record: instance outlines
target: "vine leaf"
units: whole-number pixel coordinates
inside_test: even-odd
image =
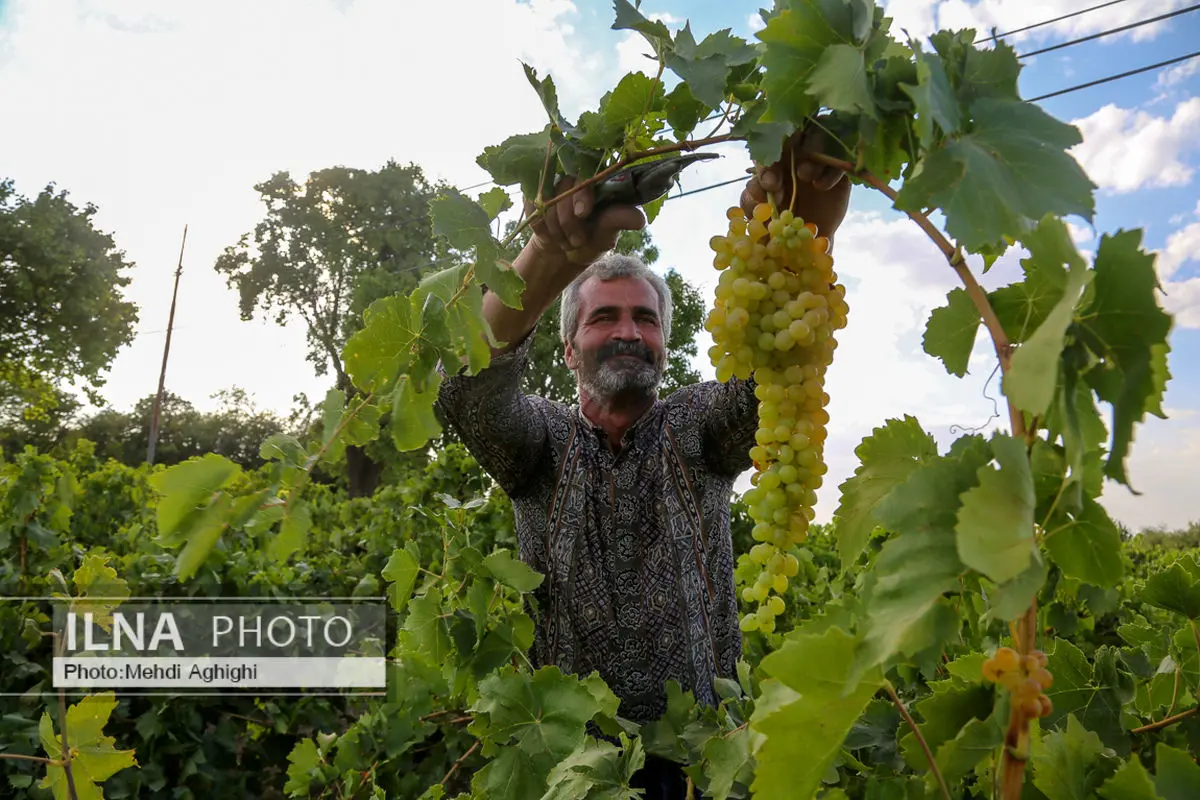
[[[413,649],[425,655],[435,664],[443,662],[449,655],[451,648],[448,626],[437,597],[433,592],[427,593],[412,599],[409,605],[409,611],[404,623],[403,629],[409,636]]]
[[[895,205],[899,210],[917,212],[934,205],[945,212],[947,232],[971,252],[1001,245],[1006,237],[1020,237],[1047,214],[1063,216],[1075,213],[1090,221],[1094,213],[1093,184],[1067,150],[1082,141],[1078,129],[1058,121],[1031,103],[982,98],[970,105],[971,131],[947,141],[926,153],[920,173],[904,182]]]
[[[962,378],[966,373],[981,319],[978,310],[964,289],[956,287],[947,294],[947,304],[934,310],[929,317],[923,339],[923,346],[926,353],[940,359],[949,373]]]
[[[70,764],[78,800],[102,800],[103,794],[99,784],[125,768],[138,766],[133,750],[115,750],[115,737],[103,735],[103,730],[117,704],[114,693],[106,692],[87,696],[67,709],[66,721],[72,755]],[[54,723],[48,713],[43,713],[39,725],[39,737],[49,759],[61,760],[63,756],[61,737],[55,731]],[[64,766],[48,765],[46,775],[38,786],[43,789],[51,789],[56,800],[66,800],[70,797]]]
[[[610,29],[615,30],[633,30],[642,34],[657,50],[663,44],[663,40],[669,42],[671,38],[670,32],[662,22],[649,20],[633,5],[626,0],[614,0],[615,20]]]
[[[697,781],[704,796],[719,800],[726,800],[734,795],[735,784],[749,785],[753,778],[753,763],[751,753],[751,731],[744,727],[729,734],[711,736],[703,747],[703,781]]]
[[[174,574],[181,580],[188,580],[204,562],[228,524],[234,508],[231,496],[220,490],[234,480],[241,472],[240,467],[222,456],[211,454],[184,462],[149,477],[148,481],[153,489],[160,494],[156,515],[159,533],[158,540],[165,547],[184,546],[176,559]]]
[[[860,113],[870,117],[877,117],[877,108],[867,72],[864,53],[856,47],[846,44],[832,44],[823,52],[811,74],[808,92],[819,99],[821,106],[848,113]]]
[[[1148,579],[1139,595],[1140,599],[1154,606],[1178,613],[1192,620],[1200,620],[1200,567],[1194,559],[1185,556],[1178,559],[1168,569],[1155,573]]]
[[[573,135],[577,132],[574,126],[570,125],[563,116],[559,108],[556,89],[551,76],[547,75],[544,79],[539,80],[536,69],[522,61],[522,66],[529,82],[539,97],[551,123],[564,133]]]
[[[775,684],[774,701],[757,705],[750,722],[751,729],[766,737],[756,754],[757,762],[752,790],[756,799],[812,797],[834,757],[840,752],[842,743],[876,691],[884,684],[879,669],[868,670],[852,691],[846,692],[846,675],[855,659],[855,640],[837,627],[820,634],[792,634],[782,647],[762,660],[761,669],[771,676],[763,685]]]
[[[935,758],[944,779],[948,784],[952,785],[967,776],[980,762],[990,757],[998,746],[1003,745],[1005,729],[995,714],[984,719],[972,719],[967,722],[954,738],[947,741],[937,748]]]
[[[1061,273],[1063,263],[1069,267],[1060,297],[1041,323],[1012,356],[1010,368],[1003,380],[1005,394],[1017,407],[1034,415],[1043,415],[1053,400],[1058,379],[1066,332],[1075,315],[1075,307],[1092,274],[1074,246],[1064,223],[1048,216],[1025,242],[1031,253],[1031,259],[1052,261],[1054,272]]]
[[[923,462],[937,455],[936,443],[921,427],[916,418],[906,415],[903,420],[890,420],[863,439],[855,451],[861,463],[854,475],[840,485],[841,499],[836,512],[839,554],[843,571],[848,570],[861,553],[877,523],[874,514],[875,507],[899,484],[904,482]]]
[[[995,435],[990,445],[1000,469],[985,465],[978,472],[978,485],[968,490],[962,495],[956,528],[958,553],[963,563],[999,584],[1011,580],[1026,570],[1036,555],[1033,531],[1035,499],[1033,480],[1023,440],[1006,435]]]
[[[93,622],[106,631],[111,629],[112,619],[111,612],[125,599],[129,598],[131,594],[128,584],[119,576],[114,568],[108,565],[109,556],[90,552],[84,556],[81,564],[75,571],[72,577],[76,595],[72,603],[73,610],[79,614],[89,613],[93,615]]]
[[[1161,800],[1151,777],[1141,763],[1137,755],[1133,754],[1126,763],[1121,766],[1116,773],[1097,789],[1097,794],[1105,800]]]
[[[550,125],[540,132],[510,136],[500,144],[486,147],[475,162],[490,174],[495,182],[501,186],[519,184],[525,197],[532,198],[537,196],[547,154],[551,144]]]
[[[914,127],[922,146],[928,149],[934,142],[934,123],[948,136],[958,133],[962,125],[962,112],[947,75],[944,63],[938,55],[925,54],[921,49],[919,42],[915,41],[909,43],[914,53],[917,85],[902,83],[898,86],[912,99],[916,112]]]
[[[508,192],[503,187],[497,186],[480,195],[478,202],[488,215],[490,220],[495,220],[499,214],[513,206],[512,200]]]
[[[1158,281],[1154,268],[1154,255],[1141,250],[1142,231],[1135,230],[1102,236],[1095,261],[1090,302],[1080,312],[1081,337],[1101,363],[1084,373],[1084,378],[1102,399],[1113,406],[1112,438],[1104,475],[1130,486],[1124,464],[1133,436],[1133,426],[1144,418],[1146,411],[1160,407],[1167,371],[1152,369],[1155,348],[1165,349],[1173,319],[1159,306],[1156,295]]]
[[[913,711],[920,715],[922,721],[919,727],[929,747],[935,752],[944,744],[953,740],[973,720],[982,720],[992,714],[995,705],[993,691],[978,683],[969,683],[959,679],[929,682],[932,694],[914,704]],[[904,760],[913,770],[928,770],[928,763],[914,734],[910,731],[902,735],[899,742]]]
[[[695,98],[713,110],[720,107],[725,97],[725,88],[731,65],[729,57],[723,49],[717,46],[711,34],[700,47],[695,41],[688,22],[677,34],[672,51],[665,61],[666,66],[673,70],[689,87]]]
[[[1103,507],[1090,497],[1085,496],[1079,511],[1071,515],[1057,510],[1050,520],[1044,544],[1050,557],[1066,575],[1096,586],[1109,586],[1118,584],[1124,575],[1124,567],[1120,532]]]
[[[1074,800],[1092,795],[1100,784],[1112,772],[1112,760],[1104,758],[1104,745],[1095,733],[1084,728],[1072,713],[1068,718],[1065,731],[1056,731],[1045,736],[1033,754],[1034,785],[1050,800]]]
[[[419,391],[409,375],[402,375],[396,383],[392,408],[391,430],[393,442],[399,451],[404,452],[422,448],[426,443],[440,435],[441,427],[434,410],[442,377],[435,374],[431,381],[432,385],[426,387],[424,391]]]
[[[868,591],[864,608],[865,625],[864,640],[855,669],[850,676],[851,685],[862,670],[881,663],[892,656],[903,641],[908,631],[930,612],[942,594],[959,587],[960,576],[968,570],[959,558],[955,530],[961,494],[976,483],[976,473],[990,458],[990,451],[982,437],[965,437],[956,443],[957,451],[920,465],[905,482],[896,486],[874,510],[880,524],[898,534],[885,543],[875,561],[875,583]]]
[[[1074,644],[1057,637],[1044,650],[1048,657],[1048,669],[1054,677],[1054,683],[1046,693],[1053,703],[1053,712],[1043,720],[1043,729],[1061,728],[1069,715],[1076,714],[1085,728],[1096,733],[1104,744],[1120,753],[1129,753],[1129,740],[1121,721],[1123,704],[1133,699],[1135,688],[1134,678],[1116,650],[1105,645],[1096,651],[1094,666]]]
[[[1048,571],[1046,564],[1039,558],[1033,558],[1026,569],[1011,580],[993,588],[989,587],[988,596],[990,606],[987,619],[1013,620],[1025,613],[1036,596],[1046,582]]]
[[[409,549],[410,544],[403,549],[395,549],[381,572],[383,578],[391,583],[388,592],[388,599],[393,609],[399,612],[403,610],[411,597],[420,570],[418,556]]]
[[[1159,795],[1166,800],[1183,800],[1200,796],[1200,769],[1193,756],[1186,752],[1160,742],[1156,748],[1156,772],[1155,787]]]
[[[764,69],[762,84],[768,98],[770,121],[793,123],[793,130],[819,108],[819,99],[810,93],[810,77],[827,47],[838,42],[838,37],[814,2],[798,2],[769,20],[764,28],[755,35],[765,44],[760,61]]]
[[[520,560],[513,558],[511,551],[504,549],[500,549],[493,552],[483,559],[482,566],[488,574],[503,584],[520,592],[531,592],[543,583],[544,576],[536,571]]]
[[[414,306],[411,296],[397,295],[375,301],[365,310],[362,328],[349,338],[343,352],[346,371],[358,388],[376,394],[386,393],[392,388],[398,374],[409,365],[422,333],[422,311]]]
[[[609,742],[589,738],[550,772],[547,781],[549,789],[541,800],[601,800],[636,800],[640,795],[629,789],[629,784],[635,773],[644,765],[645,753],[640,739],[620,734],[621,749]]]

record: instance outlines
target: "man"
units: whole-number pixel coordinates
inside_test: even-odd
[[[586,189],[554,207],[533,228],[533,237],[513,264],[526,282],[521,311],[505,307],[493,294],[484,296],[484,315],[502,348],[494,351],[491,365],[476,376],[447,376],[440,391],[439,410],[479,462],[511,497],[522,559],[547,577],[538,591],[533,662],[584,675],[597,670],[621,701],[620,714],[641,724],[660,717],[666,706],[665,682],[673,678],[705,704],[715,705],[714,677],[735,675],[741,648],[730,525],[730,502],[734,480],[749,467],[757,416],[752,381],[703,382],[658,399],[671,323],[671,295],[663,279],[632,257],[609,254],[621,229],[640,229],[646,222],[639,208],[617,205],[592,215],[592,194]],[[749,209],[772,193],[781,205],[798,182],[795,210],[831,239],[845,212],[850,188],[841,174],[804,159],[804,153],[821,146],[816,138],[799,134],[788,143],[789,156],[750,179],[740,202]],[[535,324],[560,294],[564,358],[577,377],[579,404],[570,406],[523,394],[520,387]],[[650,797],[683,797],[683,779],[678,767],[650,758],[640,778]],[[794,179],[780,165],[796,164]]]

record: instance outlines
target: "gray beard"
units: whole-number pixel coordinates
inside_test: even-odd
[[[598,364],[583,363],[578,373],[579,387],[592,398],[602,401],[610,401],[618,395],[628,395],[656,397],[658,388],[665,372],[665,356],[663,362],[657,365],[642,361],[612,358]]]

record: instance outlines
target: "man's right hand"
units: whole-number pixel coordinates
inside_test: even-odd
[[[614,247],[622,230],[639,230],[645,226],[646,218],[638,207],[630,205],[611,205],[594,214],[594,194],[589,186],[550,207],[543,217],[531,224],[533,235],[527,247],[536,249],[542,258],[559,259],[584,269],[600,256]],[[575,186],[575,179],[569,176],[561,179],[555,188],[555,197]],[[528,217],[534,210],[532,202],[526,201],[525,212]]]

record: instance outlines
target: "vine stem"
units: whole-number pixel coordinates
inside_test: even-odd
[[[461,764],[480,747],[482,741],[478,740],[460,757],[456,761],[450,768],[440,783],[443,785],[446,783]]]
[[[64,766],[66,762],[63,760],[56,760],[43,757],[20,754],[10,754],[0,753],[0,759],[25,760],[39,763],[50,766]]]
[[[690,140],[640,151],[636,151],[628,154],[607,168],[546,201],[542,206],[529,216],[506,237],[501,246],[506,248],[515,240],[518,234],[542,217],[547,209],[567,199],[583,189],[596,185],[631,163],[648,157],[683,151],[690,151],[706,146],[731,141],[741,140],[745,137],[726,134],[694,140]]]
[[[890,681],[885,681],[885,688],[895,706],[912,731],[922,750],[936,779],[942,795],[945,800],[951,800],[951,795],[948,787],[938,767],[935,759],[926,741],[917,724],[899,697]]]
[[[1155,731],[1166,727],[1182,720],[1200,713],[1200,706],[1195,706],[1177,714],[1147,725],[1132,729],[1130,732],[1137,734]]]
[[[67,707],[64,689],[60,687],[57,694],[61,734],[60,740],[63,759],[63,767],[67,784],[68,796],[71,800],[79,800],[78,794],[71,765],[72,758],[68,741],[67,722]],[[65,654],[66,647],[60,636],[56,635],[56,648],[60,656]]]

